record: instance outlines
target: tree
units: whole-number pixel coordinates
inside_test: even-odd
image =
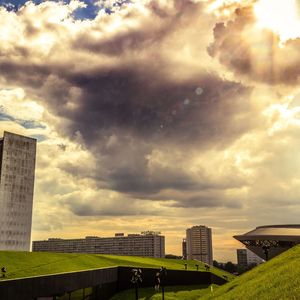
[[[227,272],[234,273],[237,271],[237,268],[235,264],[234,264],[230,261],[226,263],[224,267],[224,268]]]

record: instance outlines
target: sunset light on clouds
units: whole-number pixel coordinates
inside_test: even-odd
[[[259,0],[254,6],[254,10],[258,20],[258,24],[262,27],[272,29],[275,33],[279,34],[280,38],[284,41],[291,39],[300,37],[300,17],[297,0],[278,0],[274,1],[270,0]]]
[[[0,1],[0,135],[5,130],[38,138],[38,148],[33,217],[33,240],[54,237],[83,237],[87,235],[110,236],[117,232],[133,233],[148,230],[161,231],[166,237],[166,253],[180,254],[182,240],[188,227],[200,224],[212,227],[215,260],[235,260],[235,249],[241,246],[231,237],[261,225],[291,223],[299,223],[300,207],[300,89],[299,85],[300,65],[300,33],[299,0],[256,1],[145,0],[127,1],[116,0],[86,1]]]

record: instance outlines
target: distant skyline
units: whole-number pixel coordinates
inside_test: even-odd
[[[218,261],[236,260],[236,249],[242,246],[231,237],[243,233],[259,225],[299,223],[300,207],[300,99],[299,76],[300,21],[298,0],[166,0],[32,1],[0,1],[0,137],[4,130],[38,138],[32,240],[38,240],[50,237],[73,238],[89,235],[110,236],[117,232],[161,231],[166,238],[166,253],[181,254],[181,244],[186,229],[195,225],[204,225],[212,228],[214,257]]]

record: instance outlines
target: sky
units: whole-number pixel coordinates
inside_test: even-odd
[[[236,260],[236,249],[243,246],[231,236],[245,233],[259,225],[299,223],[300,207],[300,78],[300,27],[299,0],[256,0],[150,0],[48,1],[28,2],[23,1],[0,1],[0,136],[5,130],[37,138],[38,145],[34,202],[32,240],[54,237],[69,238],[91,236],[113,236],[115,232],[134,233],[148,230],[159,231],[166,237],[166,253],[181,254],[181,242],[186,229],[194,225],[207,225],[213,230],[214,259],[221,261]]]

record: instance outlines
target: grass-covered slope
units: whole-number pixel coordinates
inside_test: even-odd
[[[7,270],[6,279],[20,278],[50,274],[63,273],[76,271],[93,269],[117,266],[148,267],[149,268],[160,268],[162,265],[168,269],[173,269],[184,270],[184,263],[187,262],[188,266],[188,270],[196,270],[195,261],[187,261],[171,259],[160,259],[144,257],[122,256],[88,254],[71,254],[39,252],[24,252],[0,251],[0,267],[6,266]],[[221,276],[226,275],[230,281],[233,277],[229,274],[216,268],[211,268],[211,272]],[[204,264],[197,262],[199,265],[199,271],[205,271]]]
[[[239,300],[251,300],[255,299],[264,300],[296,300],[300,299],[300,244],[280,255],[244,274],[238,277],[229,283],[217,289],[212,293],[200,299]]]

